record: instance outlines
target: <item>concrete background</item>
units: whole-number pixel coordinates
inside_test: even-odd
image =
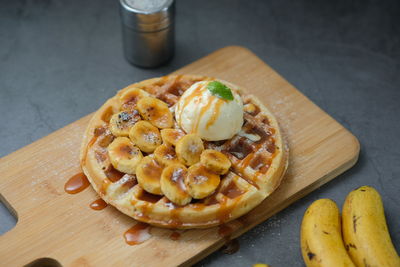
[[[382,195],[389,227],[395,245],[400,251],[400,119],[400,1],[345,1],[318,1],[292,0],[244,1],[234,0],[214,1],[178,0],[176,23],[176,56],[166,65],[156,69],[140,69],[127,64],[122,55],[118,2],[109,0],[61,1],[43,0],[27,1],[0,1],[0,156],[4,156],[66,125],[95,110],[119,89],[135,81],[166,74],[227,45],[241,45],[250,49],[358,137],[362,147],[359,161],[354,168],[304,198],[239,238],[241,249],[235,255],[226,255],[218,251],[200,262],[197,266],[250,266],[257,262],[269,263],[273,266],[303,266],[299,243],[299,228],[304,210],[317,198],[331,198],[341,206],[348,192],[362,185],[373,185]],[[3,207],[0,213],[0,233],[10,229],[15,221]]]

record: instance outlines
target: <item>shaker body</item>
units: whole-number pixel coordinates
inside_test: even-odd
[[[174,19],[175,11],[175,5],[174,0],[153,0],[148,3],[160,3],[160,6],[152,6],[152,10],[143,8],[144,2],[137,2],[145,0],[120,0],[120,8],[122,24],[123,44],[124,54],[126,58],[131,64],[147,68],[159,66],[167,62],[174,55],[175,31]],[[141,7],[137,8],[139,4]]]
[[[175,40],[174,31],[174,26],[172,23],[168,28],[153,32],[144,32],[138,31],[127,26],[123,25],[123,39],[124,53],[127,60],[133,64],[142,67],[155,67],[164,63],[171,59],[174,53],[174,44]]]

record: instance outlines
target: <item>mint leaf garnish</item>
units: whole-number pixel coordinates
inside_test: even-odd
[[[207,85],[207,89],[214,95],[215,95],[220,98],[227,100],[233,100],[234,98],[231,89],[222,83],[218,81],[212,81]]]

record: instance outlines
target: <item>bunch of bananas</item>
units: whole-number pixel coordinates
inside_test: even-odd
[[[110,161],[114,168],[122,172],[136,175],[139,185],[150,194],[164,195],[175,204],[182,205],[188,204],[192,199],[202,199],[214,193],[220,183],[220,175],[226,174],[231,166],[229,159],[222,153],[218,151],[204,148],[202,139],[195,134],[185,134],[181,129],[175,129],[173,115],[165,102],[151,96],[141,88],[131,88],[120,96],[121,111],[113,115],[110,120],[109,129],[116,138],[107,146]]]
[[[388,230],[385,218],[383,205],[380,195],[374,188],[367,186],[363,186],[349,193],[343,206],[343,213],[341,218],[339,210],[335,202],[328,199],[321,199],[314,202],[306,211],[301,226],[301,246],[303,258],[307,266],[343,266],[400,267],[400,259],[392,243]]]

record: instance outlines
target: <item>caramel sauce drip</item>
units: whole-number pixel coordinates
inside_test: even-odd
[[[181,235],[179,232],[174,231],[174,232],[171,233],[169,237],[170,237],[171,240],[176,241],[180,239]]]
[[[193,91],[191,95],[187,96],[184,100],[183,107],[182,105],[181,111],[182,111],[179,115],[179,123],[181,123],[182,119],[182,114],[185,108],[191,101],[192,100],[196,97],[201,97],[202,93],[201,86],[203,85],[198,85],[198,87]],[[179,101],[178,104],[179,106]]]
[[[76,194],[82,191],[87,188],[90,184],[90,183],[84,173],[78,173],[70,178],[65,184],[64,187],[65,192],[71,194]]]
[[[214,124],[220,113],[220,109],[222,105],[225,102],[222,100],[217,98],[217,101],[213,110],[212,116],[211,117],[208,121],[206,125],[206,129],[207,129],[212,125]]]
[[[129,245],[136,245],[142,243],[151,238],[151,235],[149,231],[149,225],[144,223],[139,222],[125,232],[124,235],[125,242]]]
[[[168,202],[164,204],[169,208],[171,217],[171,222],[170,224],[172,228],[176,228],[182,225],[182,223],[179,217],[180,211],[180,206],[171,202]]]
[[[232,254],[236,253],[240,248],[240,244],[238,240],[237,239],[233,239],[229,241],[222,247],[221,251],[225,254],[231,255]]]
[[[223,224],[219,226],[218,231],[219,236],[224,237],[222,238],[231,237],[229,236],[233,233],[233,229],[230,226]]]
[[[226,241],[225,245],[221,249],[223,253],[228,254],[232,254],[236,253],[239,250],[240,246],[240,245],[237,239],[232,239],[231,241],[231,236],[234,231],[234,229],[227,225],[223,224],[219,226],[218,232],[219,236],[225,239]]]
[[[86,147],[85,152],[82,158],[81,163],[82,167],[85,164],[87,155],[89,148],[93,146],[96,141],[97,141],[98,137],[106,132],[106,128],[102,126],[95,128],[93,134],[94,134],[93,136],[88,143]]]
[[[94,210],[101,210],[107,207],[107,203],[102,199],[101,198],[94,201],[90,204],[90,208]]]
[[[192,133],[197,133],[201,118],[202,118],[207,110],[209,110],[213,102],[214,101],[208,101],[206,105],[205,105],[201,108],[199,116],[197,117],[192,130]],[[218,99],[217,100],[218,102]]]

